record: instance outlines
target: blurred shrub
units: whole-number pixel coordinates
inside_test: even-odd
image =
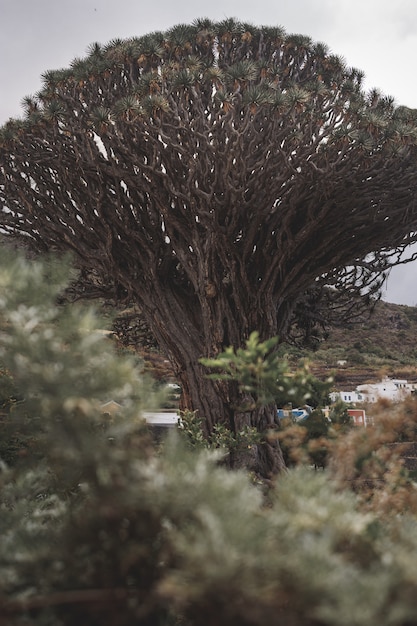
[[[372,436],[382,445],[402,438],[406,444],[415,437],[414,405],[390,438],[383,440],[383,430],[353,431],[345,437],[363,437],[337,451],[333,473],[301,467],[284,472],[266,501],[245,472],[232,472],[219,466],[220,451],[182,445],[175,433],[157,454],[138,414],[150,392],[131,360],[117,357],[101,334],[96,332],[98,320],[90,310],[57,308],[53,302],[62,282],[40,266],[5,260],[0,265],[0,317],[12,321],[7,333],[0,333],[0,356],[24,398],[25,413],[32,433],[38,437],[39,448],[11,467],[2,462],[0,474],[0,624],[6,626],[262,626],[268,624],[299,626],[402,626],[417,623],[417,580],[415,573],[417,546],[417,522],[415,514],[381,515],[381,507],[363,508],[363,497],[340,487],[340,481],[359,479],[372,466]],[[115,418],[104,418],[99,407],[103,395],[117,398],[124,408]],[[320,441],[323,434],[318,427],[310,441]],[[20,406],[10,416],[19,418]]]
[[[364,507],[388,515],[409,511],[417,514],[417,485],[414,480],[417,472],[417,399],[412,395],[405,402],[394,405],[383,400],[372,408],[374,425],[367,428],[353,428],[343,436],[335,439],[331,454],[330,468],[333,474],[345,488],[350,488],[358,494]]]

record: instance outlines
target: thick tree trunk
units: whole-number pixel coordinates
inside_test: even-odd
[[[232,315],[224,313],[219,302],[214,315],[212,310],[213,300],[196,312],[192,310],[191,301],[188,309],[166,284],[159,292],[159,297],[152,299],[152,305],[144,313],[158,343],[171,362],[177,379],[182,389],[180,409],[196,412],[203,421],[205,437],[210,437],[216,424],[224,424],[234,436],[246,427],[256,428],[260,436],[261,441],[243,449],[233,449],[230,454],[230,466],[234,468],[246,468],[262,478],[270,478],[284,469],[285,465],[280,447],[276,438],[270,436],[278,427],[276,406],[258,407],[248,410],[244,407],[254,405],[251,398],[242,395],[236,382],[210,379],[207,376],[209,372],[200,362],[201,358],[214,357],[228,346],[231,336],[235,347],[243,346],[250,330],[234,323]],[[258,322],[265,324],[264,316],[261,310]],[[271,337],[275,328],[268,331],[264,329],[264,334]],[[280,315],[281,323],[288,318],[288,310],[285,315]],[[250,313],[256,317],[254,306]],[[226,312],[229,303],[223,303]]]
[[[261,442],[231,451],[230,458],[230,464],[233,469],[245,468],[263,478],[270,479],[275,475],[285,469],[285,464],[280,446],[278,441],[274,434],[279,427],[277,420],[277,409],[276,405],[271,405],[246,412],[235,411],[234,416],[235,429],[240,430],[246,426],[251,426],[256,428],[261,437]]]
[[[189,362],[178,374],[178,379],[180,383],[182,391],[180,403],[180,409],[194,411],[199,415],[197,416],[204,419],[204,428],[206,436],[210,436],[216,424],[223,424],[233,432],[233,413],[230,408],[227,385],[219,381],[214,381],[207,378],[207,371],[202,365],[197,362]]]
[[[260,441],[230,449],[228,461],[231,468],[236,469],[247,469],[262,478],[270,479],[285,468],[285,464],[279,444],[273,433],[278,429],[277,418],[277,410],[275,405],[248,410],[242,410],[238,407],[242,407],[249,399],[238,394],[236,383],[228,381],[214,381],[207,378],[207,371],[199,364],[190,364],[178,377],[183,390],[180,408],[186,410],[196,411],[198,416],[204,419],[205,436],[210,437],[216,424],[224,424],[235,436],[246,427],[254,427],[261,436]]]

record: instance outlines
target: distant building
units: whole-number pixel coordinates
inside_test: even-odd
[[[101,405],[101,409],[103,414],[113,416],[121,411],[123,407],[122,406],[121,404],[113,400],[109,400],[111,401],[106,402]]]
[[[283,419],[291,417],[293,421],[297,422],[302,421],[308,418],[308,417],[311,412],[310,407],[306,408],[285,409],[279,408],[277,411],[277,415],[279,419]]]
[[[348,409],[347,411],[348,415],[352,417],[354,425],[357,426],[366,427],[373,424],[373,418],[368,417],[364,409]]]
[[[379,382],[358,385],[354,391],[343,391],[333,392],[329,394],[333,403],[339,399],[348,404],[363,403],[374,403],[381,399],[385,399],[393,402],[403,400],[416,390],[416,384],[410,383],[405,379],[392,379],[386,378]]]
[[[337,402],[335,401],[340,400],[346,404],[355,403],[360,403],[365,401],[363,393],[358,393],[355,389],[354,391],[346,391],[330,392],[329,396],[332,402]]]

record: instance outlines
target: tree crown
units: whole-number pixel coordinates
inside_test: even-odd
[[[134,296],[158,283],[176,285],[176,297],[170,304],[171,312],[180,300],[198,299],[200,319],[226,291],[231,309],[229,318],[249,332],[258,329],[262,337],[279,332],[271,311],[265,314],[266,323],[251,319],[250,309],[275,309],[302,300],[300,316],[307,315],[323,283],[353,293],[378,290],[382,272],[401,260],[402,251],[417,239],[416,170],[417,113],[374,91],[365,94],[362,87],[363,74],[306,36],[288,35],[280,28],[258,27],[230,19],[215,23],[205,18],[141,37],[90,45],[86,58],[74,60],[68,69],[45,72],[43,90],[24,101],[26,118],[8,122],[0,131],[0,165],[3,176],[0,198],[5,208],[1,225],[7,233],[23,235],[41,248],[72,248],[85,268],[95,267],[94,287],[103,291],[111,284],[118,298]],[[154,305],[141,296],[142,304],[150,310]],[[224,343],[237,344],[229,332]],[[250,304],[242,305],[242,293]]]

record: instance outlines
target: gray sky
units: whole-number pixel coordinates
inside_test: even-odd
[[[0,125],[9,118],[21,116],[21,101],[24,96],[36,93],[41,87],[41,74],[46,70],[67,67],[74,58],[84,56],[88,45],[94,42],[106,43],[112,39],[140,35],[155,30],[164,30],[179,22],[191,22],[200,16],[218,20],[233,17],[256,24],[280,25],[289,33],[302,33],[327,44],[333,52],[344,57],[347,63],[364,71],[367,88],[375,87],[394,97],[397,103],[417,108],[417,88],[415,84],[414,67],[417,51],[417,0],[301,0],[213,0],[209,3],[201,0],[160,0],[156,2],[140,0],[0,0]],[[393,270],[383,297],[386,301],[417,306],[417,262]]]

